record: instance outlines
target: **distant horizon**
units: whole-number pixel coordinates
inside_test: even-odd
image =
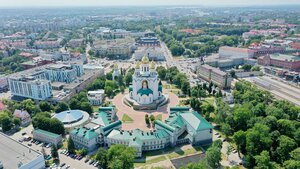
[[[4,0],[0,0],[0,7],[10,8],[19,7],[17,8],[48,7],[136,7],[143,6],[147,7],[156,6],[189,6],[212,7],[239,7],[256,6],[260,7],[267,6],[277,6],[300,5],[300,0],[287,0],[283,2],[282,0],[250,0],[252,1],[246,0],[187,0],[189,1],[183,0],[153,0],[149,1],[137,0],[112,0],[103,2],[103,0],[84,0],[86,1],[78,0],[8,0],[10,1]]]
[[[212,7],[286,7],[288,6],[292,7],[299,6],[300,8],[300,3],[298,4],[288,4],[284,5],[280,4],[256,5],[89,5],[68,5],[64,6],[54,5],[50,5],[48,6],[44,5],[36,6],[38,5],[26,6],[1,6],[0,4],[0,9],[9,8],[93,8],[110,7],[117,8],[136,7],[188,7],[192,8],[207,7],[211,8]]]

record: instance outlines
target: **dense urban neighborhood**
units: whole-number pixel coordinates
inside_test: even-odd
[[[176,6],[171,6],[111,7],[93,7],[9,8],[0,8],[0,169],[18,168],[22,169],[67,168],[132,169],[213,169],[226,168],[241,169],[245,168],[268,169],[300,169],[300,5],[234,7]]]

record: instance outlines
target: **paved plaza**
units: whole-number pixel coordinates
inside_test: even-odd
[[[162,119],[163,121],[168,118],[168,113],[169,107],[173,107],[179,104],[179,99],[174,93],[168,92],[169,99],[169,103],[161,107],[160,107],[156,110],[133,110],[133,108],[128,106],[123,103],[123,101],[125,94],[119,94],[114,98],[112,102],[116,107],[118,112],[117,113],[117,117],[121,120],[123,115],[126,114],[131,117],[134,121],[131,123],[122,123],[122,129],[125,130],[133,130],[138,128],[142,130],[152,130],[153,128],[146,125],[145,120],[145,114],[151,115],[152,114],[155,116],[162,114]]]

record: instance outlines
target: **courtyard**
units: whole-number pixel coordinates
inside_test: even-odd
[[[168,113],[169,107],[173,107],[178,105],[179,103],[179,99],[174,93],[170,92],[168,92],[169,99],[169,103],[161,107],[160,107],[156,110],[135,110],[131,107],[128,106],[123,103],[123,101],[125,94],[126,93],[122,94],[121,93],[114,97],[113,101],[112,99],[112,104],[116,106],[117,112],[117,116],[120,120],[124,119],[123,115],[124,116],[128,119],[128,117],[133,120],[129,120],[129,122],[123,122],[122,125],[122,129],[125,130],[133,130],[138,128],[138,129],[146,131],[148,130],[152,130],[153,128],[152,126],[148,126],[145,122],[145,116],[147,113],[150,117],[150,115],[154,115],[157,119],[162,119],[162,121],[166,120],[168,117]]]

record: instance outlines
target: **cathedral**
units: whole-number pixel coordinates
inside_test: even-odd
[[[140,108],[137,109],[141,109],[142,105],[143,107],[148,106],[157,108],[158,107],[160,103],[164,102],[166,98],[165,97],[162,93],[162,85],[158,77],[158,74],[155,68],[156,68],[155,65],[154,61],[150,62],[148,56],[146,55],[142,58],[141,62],[137,62],[133,76],[132,84],[129,88],[129,94],[128,101],[132,104],[136,105],[134,108],[138,105]],[[143,108],[146,109],[150,109],[149,107],[147,108]]]

